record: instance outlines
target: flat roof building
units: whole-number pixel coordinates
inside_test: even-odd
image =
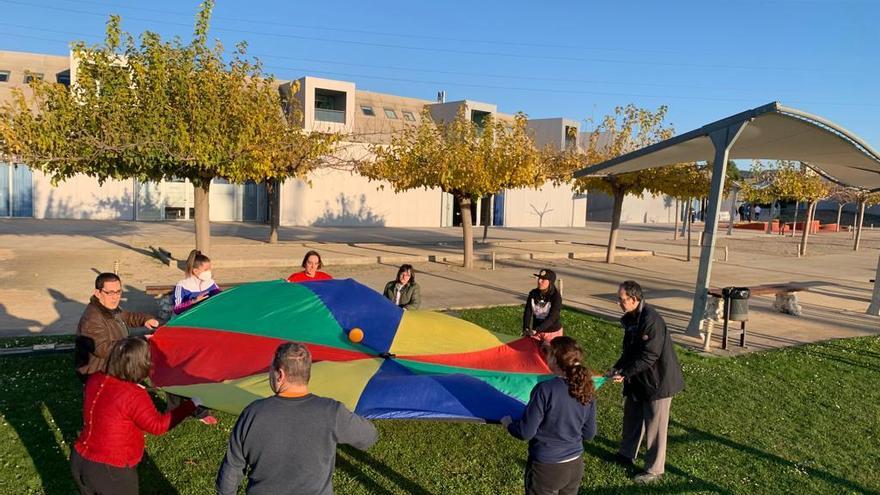
[[[364,156],[373,144],[389,144],[393,135],[408,126],[417,126],[426,115],[436,122],[452,121],[460,111],[476,122],[490,115],[496,119],[512,122],[515,115],[499,112],[497,104],[470,100],[446,101],[444,91],[435,99],[423,99],[357,89],[355,82],[307,76],[279,83],[279,92],[298,102],[305,130],[339,132],[344,135],[345,153]],[[186,220],[194,217],[193,189],[187,181],[168,180],[157,183],[145,183],[135,179],[107,181],[101,186],[92,177],[76,176],[54,187],[46,175],[23,164],[0,164],[0,216],[31,216],[39,218],[117,219],[145,221]],[[411,227],[459,226],[462,217],[451,195],[438,189],[418,190],[397,193],[352,171],[329,168],[313,171],[307,181],[290,179],[280,189],[281,224],[289,226],[326,225],[377,225]],[[582,227],[588,218],[587,195],[576,194],[571,187],[546,185],[536,190],[527,189],[505,190],[479,199],[473,211],[473,223],[515,227]],[[0,101],[9,100],[15,87],[28,92],[27,78],[37,77],[71,85],[72,57],[18,52],[0,51]],[[217,178],[210,189],[210,220],[266,222],[268,216],[268,203],[264,184],[233,184]],[[528,120],[528,131],[538,147],[583,149],[587,140],[577,120],[558,117]],[[671,221],[671,207],[659,199],[633,201],[627,200],[624,221],[647,221],[649,215],[641,210],[650,208],[653,221]],[[600,194],[595,196],[597,213],[603,209]]]

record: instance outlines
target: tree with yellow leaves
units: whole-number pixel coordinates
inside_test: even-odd
[[[859,250],[862,231],[864,220],[864,216],[866,208],[876,204],[880,204],[880,192],[870,192],[862,190],[857,190],[854,195],[854,198],[858,205],[857,220],[853,250],[858,251]]]
[[[837,208],[836,227],[835,231],[840,232],[842,212],[845,205],[854,202],[856,199],[856,190],[836,184],[832,184],[829,190],[828,199],[836,202],[838,206]]]
[[[540,160],[540,154],[526,131],[526,116],[518,113],[512,126],[488,117],[479,123],[470,121],[462,109],[453,121],[434,123],[427,108],[419,125],[407,128],[393,137],[390,145],[375,145],[372,150],[376,158],[359,164],[359,172],[372,180],[388,181],[397,192],[420,188],[438,188],[453,195],[461,210],[462,220],[464,267],[473,268],[473,231],[471,223],[471,209],[474,199],[506,188],[539,187],[551,178],[550,167]]]
[[[820,200],[828,197],[830,184],[817,173],[804,164],[797,162],[785,160],[776,160],[774,167],[767,167],[762,162],[755,160],[752,166],[753,181],[744,184],[744,194],[748,201],[755,203],[772,203],[778,200],[795,201],[796,207],[793,226],[797,221],[797,203],[802,202],[807,202],[806,218],[799,249],[801,255],[806,254],[807,244],[813,219],[815,215],[815,208]],[[771,231],[769,221],[767,232]]]
[[[607,115],[590,135],[589,142],[583,161],[584,166],[597,164],[671,137],[674,131],[671,126],[663,125],[668,107],[662,106],[654,112],[630,104],[624,107],[616,107],[613,115]],[[671,190],[669,179],[677,177],[672,171],[660,169],[650,169],[644,171],[597,177],[583,177],[575,180],[574,186],[577,191],[583,193],[590,190],[598,190],[613,197],[612,220],[605,262],[614,263],[615,253],[624,197],[629,194],[641,197],[646,193],[664,193]]]
[[[802,201],[807,202],[806,216],[799,249],[801,256],[806,254],[807,243],[815,213],[815,208],[820,200],[828,196],[829,190],[829,184],[817,173],[804,164],[783,160],[779,160],[776,167],[773,180],[773,188],[778,199],[794,200],[796,204]],[[794,224],[795,227],[797,222],[797,213],[795,213]]]
[[[208,202],[210,185],[215,178],[223,178],[238,184],[249,180],[274,183],[287,177],[302,176],[321,163],[320,158],[332,149],[338,136],[305,132],[293,114],[282,111],[282,102],[275,80],[263,74],[260,62],[248,60],[244,42],[227,59],[221,44],[208,45],[208,29],[214,0],[205,0],[197,14],[193,39],[187,45],[178,39],[163,41],[156,33],[144,32],[138,40],[121,30],[119,16],[110,16],[104,43],[96,46],[75,43],[72,56],[78,61],[76,80],[71,88],[43,81],[33,81],[34,96],[28,101],[20,91],[11,103],[0,106],[0,155],[11,156],[47,173],[56,183],[82,173],[100,180],[135,178],[150,182],[185,177],[194,185],[196,248],[209,253],[210,231]],[[277,204],[272,210],[272,237],[277,236]]]

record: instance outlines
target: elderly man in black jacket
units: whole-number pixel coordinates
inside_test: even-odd
[[[624,335],[622,355],[608,373],[615,382],[623,382],[624,406],[622,441],[615,462],[632,466],[643,437],[646,442],[645,469],[633,479],[639,483],[648,483],[658,480],[664,472],[667,431],[671,401],[673,396],[684,389],[683,375],[663,318],[654,308],[644,302],[642,290],[638,283],[630,280],[619,285],[618,302],[625,315],[620,320],[624,328]]]

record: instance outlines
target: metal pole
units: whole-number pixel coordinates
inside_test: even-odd
[[[496,267],[496,252],[494,251],[491,252],[492,256],[491,261],[492,259],[492,268],[490,268],[494,271]]]
[[[14,217],[13,210],[14,203],[13,200],[14,189],[13,180],[13,169],[14,165],[11,161],[8,163],[7,170],[8,178],[7,182],[8,186],[8,217]]]
[[[880,257],[878,257],[878,263],[875,278],[874,286],[870,305],[866,312],[868,314],[876,316],[880,316]]]
[[[727,350],[728,342],[729,321],[730,311],[730,299],[729,295],[726,290],[722,290],[722,299],[724,302],[723,320],[722,335],[722,350]]]
[[[712,132],[710,136],[715,149],[715,153],[710,194],[705,229],[707,239],[702,246],[691,317],[686,334],[694,337],[699,336],[700,323],[703,318],[706,309],[717,230],[717,220],[720,209],[728,158],[730,149],[742,132],[748,121],[735,122],[728,127]]]

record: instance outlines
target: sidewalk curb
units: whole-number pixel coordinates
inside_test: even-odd
[[[70,352],[74,350],[74,344],[70,343],[59,344],[52,343],[48,344],[37,344],[26,347],[17,347],[0,349],[0,358],[6,357],[29,356],[67,352]]]
[[[440,262],[451,263],[461,263],[464,255],[452,255],[444,253],[435,253],[423,255],[362,256],[335,257],[331,256],[324,256],[324,260],[327,266],[358,266],[376,264],[390,264],[395,265],[407,263],[411,264]],[[496,261],[509,260],[550,260],[579,259],[583,260],[602,259],[606,256],[606,252],[586,251],[573,251],[554,253],[496,253],[494,257]],[[214,261],[213,266],[220,268],[282,267],[287,268],[296,268],[296,261],[291,259],[249,259],[231,260],[227,258]],[[651,250],[640,250],[620,248],[616,252],[616,256],[635,258],[656,256],[655,252]],[[474,261],[492,261],[493,253],[474,253]]]

